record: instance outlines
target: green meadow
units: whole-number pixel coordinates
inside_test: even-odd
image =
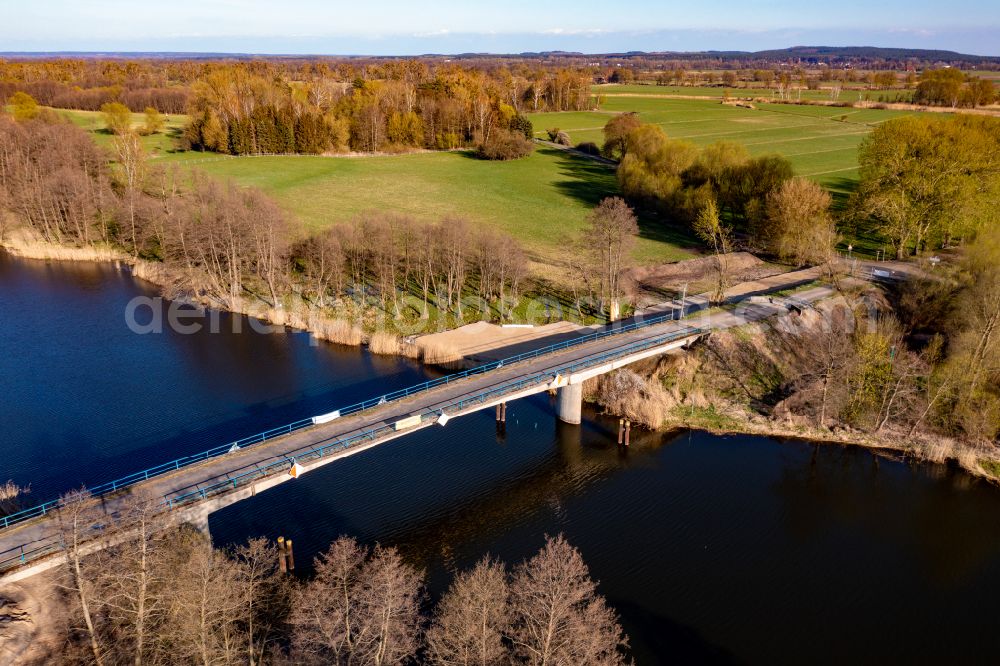
[[[180,155],[179,142],[184,128],[189,116],[177,114],[168,115],[164,113],[165,124],[161,131],[153,135],[142,137],[143,143],[148,153],[152,156],[161,156],[169,154]],[[99,112],[58,109],[54,109],[55,112],[70,120],[74,124],[91,133],[96,143],[110,149],[113,144],[113,135],[105,129],[103,114]],[[145,121],[145,115],[141,113],[132,113],[132,125],[137,130],[141,129]]]
[[[567,132],[574,143],[586,142],[603,143],[603,125],[617,113],[636,111],[643,121],[659,125],[670,137],[688,140],[700,146],[723,140],[743,143],[753,155],[777,153],[789,158],[798,175],[812,178],[836,192],[844,193],[852,189],[857,177],[857,147],[876,124],[909,112],[871,109],[777,104],[757,104],[755,110],[726,105],[718,101],[631,96],[627,97],[609,97],[598,111],[530,114],[537,136],[544,137],[548,128],[557,127]]]
[[[605,197],[617,194],[617,185],[613,171],[594,161],[543,146],[527,158],[509,162],[482,161],[465,151],[350,158],[309,156],[220,158],[192,164],[207,173],[264,189],[311,229],[346,221],[367,210],[378,209],[406,214],[418,219],[434,220],[449,216],[462,216],[474,222],[504,231],[521,241],[541,264],[562,263],[565,259],[565,249],[585,226],[590,209]],[[651,219],[642,221],[642,236],[635,250],[635,259],[644,263],[676,260],[687,256],[684,239],[672,237]]]
[[[170,115],[164,132],[142,138],[155,164],[179,163],[243,185],[259,187],[273,197],[308,230],[348,221],[367,210],[389,210],[427,221],[455,215],[511,234],[529,250],[540,273],[565,263],[567,245],[579,237],[592,207],[603,198],[619,193],[613,170],[593,160],[543,146],[528,158],[507,163],[477,160],[468,152],[430,152],[368,157],[278,156],[270,157],[233,157],[181,150],[179,140],[186,117]],[[544,136],[546,128],[558,127],[568,132],[575,143],[589,141],[601,144],[603,126],[614,114],[636,110],[644,121],[661,125],[670,137],[686,139],[703,146],[722,139],[744,143],[754,155],[775,152],[790,158],[797,174],[813,178],[842,196],[853,188],[857,175],[857,147],[874,125],[904,112],[862,109],[762,104],[753,110],[724,105],[716,101],[631,96],[608,98],[600,111],[530,114],[537,136]],[[640,218],[641,238],[634,251],[634,260],[644,264],[677,260],[690,256],[697,246],[688,233],[649,213]],[[104,129],[100,112],[58,111],[92,134],[99,144],[111,148],[113,138]],[[143,123],[143,114],[133,114],[135,125]]]
[[[726,94],[734,98],[773,98],[777,96],[776,88],[707,86],[670,86],[635,84],[601,84],[592,86],[592,92],[610,99],[615,96],[657,96],[700,97],[721,99]],[[842,89],[837,99],[842,102],[863,100],[867,96],[876,102],[882,95],[894,98],[902,93],[907,99],[912,95],[912,90],[870,90]],[[795,90],[790,93],[790,98],[794,100],[813,101],[824,101],[831,100],[831,92],[827,83],[827,89],[807,90]]]

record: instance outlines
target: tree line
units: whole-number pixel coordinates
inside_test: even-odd
[[[684,225],[715,253],[718,273],[717,290],[719,296],[729,284],[725,257],[738,245],[752,251],[763,252],[797,265],[822,264],[831,258],[837,238],[829,194],[813,181],[793,177],[792,165],[785,157],[775,154],[752,157],[742,144],[722,140],[700,149],[690,142],[669,138],[660,126],[643,123],[637,114],[627,113],[612,118],[605,126],[602,154],[618,161],[617,179],[623,195],[636,206],[656,212]]]
[[[532,139],[533,129],[523,113],[544,98],[553,109],[578,109],[587,107],[589,96],[586,79],[558,74],[547,81],[528,85],[527,80],[497,79],[480,71],[458,70],[408,75],[398,79],[358,79],[348,82],[326,79],[292,81],[263,77],[239,67],[212,73],[194,83],[189,111],[193,116],[185,134],[191,148],[234,154],[297,152],[301,153],[398,151],[417,148],[448,149],[479,145],[484,156],[502,160],[528,153],[524,144]],[[502,148],[513,145],[513,152]]]
[[[984,116],[923,114],[894,119],[878,125],[864,140],[859,150],[860,184],[851,205],[849,222],[859,226],[871,223],[892,247],[899,258],[945,247],[974,238],[977,233],[996,226],[999,220],[996,203],[1000,198],[1000,119]]]
[[[136,113],[150,107],[162,113],[189,113],[193,116],[185,137],[192,148],[232,154],[404,150],[416,148],[447,149],[477,145],[485,158],[502,159],[525,155],[533,132],[525,112],[575,110],[590,108],[590,77],[577,69],[524,65],[494,68],[415,60],[362,64],[335,61],[169,62],[131,61],[124,64],[69,60],[64,62],[0,62],[0,100],[19,92],[28,93],[44,106],[98,110],[110,103],[121,103]]]
[[[83,491],[67,495],[57,516],[67,560],[60,580],[63,642],[45,663],[142,664],[348,664],[383,666],[394,664],[521,664],[533,666],[603,666],[626,663],[627,642],[614,611],[600,594],[580,553],[561,536],[549,538],[538,553],[512,568],[487,555],[469,570],[456,572],[447,591],[433,604],[424,586],[424,573],[407,562],[396,548],[364,545],[349,537],[341,537],[315,559],[313,577],[302,580],[285,570],[295,566],[294,553],[261,538],[227,550],[214,549],[204,534],[185,527],[162,532],[155,527],[156,503],[130,497],[115,515],[107,516],[96,501]],[[105,549],[86,555],[83,543],[94,537],[108,541]]]
[[[913,98],[914,103],[935,106],[942,106],[974,108],[991,104],[998,98],[993,82],[988,79],[968,75],[957,69],[945,68],[943,69],[928,69],[921,73]]]

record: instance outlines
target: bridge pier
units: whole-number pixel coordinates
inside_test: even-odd
[[[583,388],[582,384],[568,384],[558,389],[557,396],[557,414],[559,419],[565,423],[572,424],[580,424],[582,419]]]

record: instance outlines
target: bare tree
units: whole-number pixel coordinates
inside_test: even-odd
[[[272,307],[281,307],[278,296],[280,287],[287,274],[286,270],[288,250],[287,221],[277,205],[257,190],[247,190],[242,193],[243,203],[242,207],[253,243],[254,256],[253,263],[258,277],[268,290]]]
[[[118,543],[107,552],[101,554],[103,572],[101,590],[102,603],[112,623],[118,628],[113,651],[120,653],[131,652],[133,663],[138,666],[144,661],[150,649],[150,636],[155,632],[157,623],[163,613],[163,587],[166,583],[165,568],[159,562],[161,537],[154,525],[154,518],[159,508],[156,502],[142,497],[130,497],[120,511],[114,526]]]
[[[414,655],[419,647],[421,620],[420,611],[422,575],[404,562],[396,549],[377,546],[364,569],[359,597],[360,601],[359,607],[356,652],[360,663],[381,666],[401,663]]]
[[[272,542],[262,538],[256,538],[232,551],[232,559],[238,564],[236,581],[243,608],[242,616],[245,627],[248,661],[251,666],[264,662],[268,647],[278,639],[275,629],[287,612],[289,588],[278,572],[278,549]]]
[[[335,299],[342,293],[345,262],[344,252],[335,228],[331,228],[308,238],[298,244],[293,253],[302,263],[302,274],[308,282],[314,295],[316,305],[322,308],[326,306],[326,299],[332,288]]]
[[[185,559],[178,564],[178,575],[168,588],[169,630],[163,637],[169,644],[174,660],[199,663],[205,666],[237,663],[248,654],[246,636],[240,626],[245,608],[240,592],[238,565],[219,551],[214,550],[207,540],[201,539],[193,543]]]
[[[470,235],[468,222],[461,218],[445,218],[441,224],[441,233],[439,237],[438,268],[436,272],[436,290],[446,292],[448,309],[455,303],[457,316],[462,317],[461,297],[467,278],[468,270]]]
[[[725,291],[728,287],[730,279],[728,263],[729,259],[728,255],[732,252],[732,230],[721,221],[715,200],[709,200],[696,219],[694,227],[696,234],[712,248],[716,258],[717,280],[716,292],[713,299],[717,304],[725,299]]]
[[[579,552],[560,536],[548,539],[542,551],[516,569],[511,589],[514,624],[512,637],[516,653],[529,666],[611,666],[625,663],[623,651],[628,645],[614,613],[607,605],[603,597],[597,594],[596,587]]]
[[[589,227],[584,231],[583,244],[593,258],[595,273],[600,276],[599,280],[603,299],[608,304],[609,318],[613,322],[620,316],[620,300],[622,296],[622,277],[628,261],[629,255],[639,231],[636,217],[631,207],[620,197],[610,197],[601,201],[589,217]]]
[[[488,666],[507,663],[511,657],[504,641],[511,628],[511,614],[509,606],[509,589],[506,569],[501,562],[483,558],[472,570],[459,573],[438,605],[435,622],[426,635],[430,663],[445,666]]]
[[[292,644],[297,654],[308,661],[346,663],[355,649],[359,627],[359,593],[363,569],[368,553],[367,548],[360,546],[353,538],[339,537],[326,552],[318,556],[315,561],[316,575],[308,584],[296,591],[293,598],[293,609],[290,620],[293,629]]]
[[[120,171],[121,181],[125,191],[131,229],[131,240],[133,256],[137,257],[139,253],[136,217],[136,202],[145,181],[147,170],[146,156],[139,135],[134,131],[127,127],[122,132],[116,132],[114,139],[114,145]]]
[[[104,651],[99,643],[94,612],[96,605],[95,582],[86,570],[83,562],[85,554],[84,544],[91,536],[94,530],[100,526],[102,516],[96,501],[86,489],[82,489],[61,495],[57,519],[61,540],[64,545],[71,589],[79,606],[94,663],[100,666],[104,663]]]

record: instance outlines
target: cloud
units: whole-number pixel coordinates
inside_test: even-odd
[[[561,28],[550,28],[540,31],[539,34],[548,35],[571,36],[579,36],[607,34],[607,33],[611,32],[605,29],[597,28],[571,29]]]

